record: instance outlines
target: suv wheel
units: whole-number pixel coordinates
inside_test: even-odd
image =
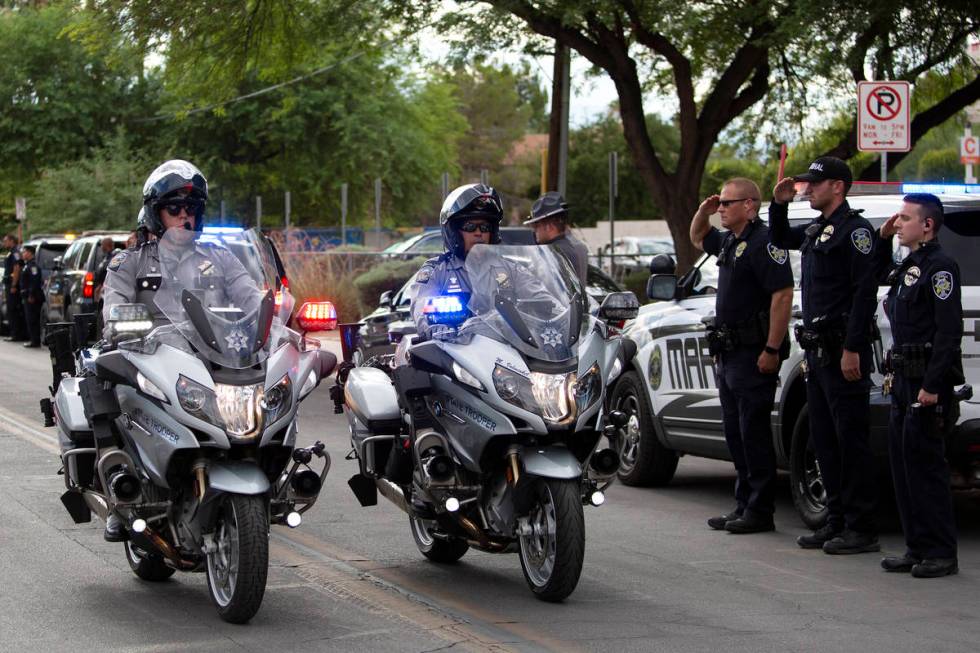
[[[808,408],[804,406],[797,417],[793,430],[790,449],[790,469],[791,491],[794,505],[802,521],[808,528],[816,530],[823,526],[827,519],[826,493],[815,451],[810,435]]]
[[[630,419],[626,427],[626,437],[616,445],[622,461],[617,476],[625,485],[638,486],[656,486],[668,484],[675,473],[678,462],[678,453],[666,448],[658,441],[654,426],[652,412],[649,406],[643,382],[636,373],[631,371],[623,375],[616,384],[611,397],[610,405],[613,410],[623,411]]]

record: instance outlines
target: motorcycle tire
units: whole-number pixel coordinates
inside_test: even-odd
[[[466,541],[458,538],[444,539],[433,536],[427,528],[426,521],[414,516],[409,516],[410,527],[413,538],[419,551],[428,559],[438,563],[455,563],[468,551],[469,546]]]
[[[207,578],[210,597],[222,619],[226,622],[239,624],[248,622],[257,612],[263,600],[268,571],[269,539],[268,505],[265,497],[234,494],[229,494],[222,498],[214,526],[214,550],[207,554]]]
[[[536,479],[532,491],[531,506],[528,517],[533,534],[519,536],[520,558],[525,580],[536,597],[547,602],[561,602],[574,591],[580,577],[584,560],[585,526],[579,480]]]
[[[163,559],[158,553],[145,551],[133,545],[130,541],[125,541],[124,546],[127,560],[134,574],[141,579],[150,582],[161,582],[170,578],[176,570],[166,565]]]

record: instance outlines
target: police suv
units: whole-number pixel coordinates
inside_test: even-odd
[[[650,299],[662,299],[641,308],[638,317],[626,327],[626,334],[637,343],[638,352],[630,368],[611,390],[610,405],[628,414],[627,436],[621,445],[620,479],[627,485],[664,485],[672,479],[681,454],[731,460],[722,429],[722,416],[713,360],[709,353],[703,319],[713,315],[718,272],[714,256],[704,255],[688,273],[678,279],[674,274],[672,258],[659,257],[651,264]],[[801,368],[803,352],[790,334],[791,354],[782,365],[771,422],[778,465],[790,472],[793,501],[804,524],[814,529],[826,518],[825,493],[809,433],[804,380]],[[945,251],[958,262],[961,270],[964,319],[962,354],[966,382],[980,389],[980,198],[980,194],[940,194],[946,211],[944,226],[937,236]],[[959,421],[947,437],[947,452],[954,489],[980,488],[980,396],[961,402]],[[887,432],[890,398],[882,394],[881,354],[891,345],[890,329],[881,304],[888,288],[879,288],[876,318],[882,334],[882,346],[876,347],[871,400],[871,446],[883,464],[887,458]],[[902,195],[849,196],[850,207],[863,210],[863,214],[876,228],[901,208]],[[775,255],[790,257],[796,286],[790,332],[800,319],[800,252],[775,250]],[[807,223],[818,214],[805,202],[792,202],[788,210],[791,225]],[[902,192],[938,192],[935,187],[906,184]],[[907,254],[907,248],[899,247],[895,238],[892,246],[896,262]]]

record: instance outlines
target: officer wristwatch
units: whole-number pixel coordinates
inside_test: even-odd
[[[766,345],[764,348],[764,351],[769,354],[774,355],[779,353],[779,349]]]

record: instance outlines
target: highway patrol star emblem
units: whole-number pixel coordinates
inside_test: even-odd
[[[825,242],[829,240],[832,236],[834,232],[834,225],[827,225],[823,230],[819,238],[819,242]]]
[[[870,253],[872,248],[872,240],[870,232],[867,228],[863,227],[854,230],[851,234],[851,239],[853,244],[858,251],[866,255]]]
[[[743,241],[736,246],[735,253],[735,257],[738,258],[744,253],[747,247],[747,243]]]
[[[904,279],[904,286],[911,286],[915,284],[919,279],[921,275],[921,271],[919,267],[915,266],[911,266],[906,272]]]
[[[787,250],[776,247],[771,243],[767,244],[767,249],[770,256],[777,264],[782,265],[787,261],[788,255]]]
[[[248,339],[245,333],[241,329],[236,329],[229,334],[225,338],[228,347],[237,351],[245,351],[248,347]]]
[[[953,281],[952,274],[947,271],[941,271],[933,275],[932,280],[933,289],[936,296],[941,300],[946,300],[951,294],[953,290]]]
[[[544,345],[554,347],[562,344],[562,334],[551,326],[542,331],[541,336]]]

